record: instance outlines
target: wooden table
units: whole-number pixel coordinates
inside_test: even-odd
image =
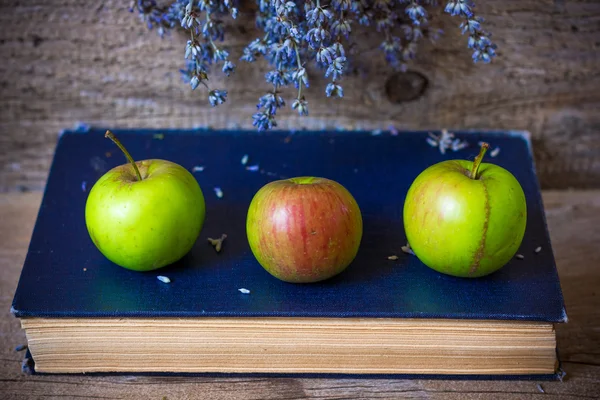
[[[509,399],[547,396],[560,399],[597,398],[600,391],[600,190],[587,191],[544,191],[543,196],[554,250],[565,298],[569,322],[557,327],[559,353],[566,376],[562,382],[526,381],[461,381],[439,380],[251,378],[152,377],[127,375],[121,376],[30,376],[21,372],[21,362],[25,353],[14,351],[16,346],[26,343],[17,319],[10,314],[10,307],[41,199],[41,192],[0,194],[0,392],[3,399],[44,398],[89,398],[112,399],[138,398],[147,399],[177,399],[198,398],[215,400],[222,399],[360,399],[413,397],[418,398],[498,398]]]

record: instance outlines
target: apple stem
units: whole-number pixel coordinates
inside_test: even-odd
[[[471,171],[470,178],[473,179],[478,179],[477,176],[478,170],[483,158],[485,154],[489,148],[489,144],[484,142],[481,146],[480,152],[473,162],[473,165]]]
[[[136,164],[134,160],[126,149],[116,137],[110,130],[107,130],[105,134],[105,138],[108,138],[114,142],[120,149],[125,155],[126,157],[133,167],[135,171],[137,177],[139,181],[142,181],[142,177]]]

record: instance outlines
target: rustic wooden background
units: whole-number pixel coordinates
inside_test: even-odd
[[[427,77],[428,84],[424,94],[414,101],[397,103],[397,94],[407,90],[393,76],[376,47],[382,39],[375,32],[364,33],[359,44],[360,56],[355,58],[360,72],[344,80],[346,99],[327,99],[324,95],[325,81],[314,78],[307,94],[311,112],[309,117],[300,118],[289,108],[279,116],[280,128],[310,128],[385,129],[392,124],[397,128],[426,129],[525,129],[532,133],[539,175],[544,188],[600,187],[600,2],[587,0],[478,0],[478,9],[499,46],[499,57],[490,65],[474,65],[458,28],[459,20],[436,11],[431,20],[446,32],[437,44],[424,44],[411,68]],[[193,92],[181,82],[178,70],[182,67],[185,38],[177,32],[163,39],[148,31],[135,15],[127,11],[129,1],[25,0],[1,0],[0,8],[0,192],[43,189],[58,132],[79,122],[106,127],[176,127],[251,128],[251,117],[258,97],[268,88],[263,78],[266,65],[238,62],[239,68],[232,78],[222,80],[217,72],[212,83],[229,91],[229,102],[217,109],[210,108],[203,92]],[[252,16],[246,13],[237,24],[229,27],[228,46],[236,59],[246,43],[258,35],[252,24]]]

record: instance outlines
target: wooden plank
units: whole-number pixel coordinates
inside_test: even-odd
[[[18,320],[8,313],[41,198],[41,193],[12,193],[0,195],[0,307],[2,314],[0,321],[0,388],[5,399],[67,397],[72,398],[143,399],[158,398],[176,399],[187,398],[212,399],[275,399],[370,398],[393,399],[401,397],[459,399],[493,398],[506,399],[521,399],[544,395],[562,399],[593,399],[600,392],[600,298],[597,291],[600,286],[600,250],[598,246],[600,239],[600,191],[544,191],[543,197],[554,250],[565,298],[569,322],[557,327],[558,348],[566,376],[563,382],[519,381],[474,381],[371,379],[305,379],[283,378],[217,378],[170,376],[73,376],[63,375],[31,376],[20,373],[20,364],[23,354],[13,351],[14,347],[26,342]]]
[[[344,79],[345,99],[327,99],[324,95],[325,80],[311,69],[311,88],[306,92],[311,114],[302,118],[289,108],[280,113],[279,128],[310,128],[385,129],[392,124],[397,128],[416,129],[524,129],[532,132],[536,160],[544,188],[600,187],[600,115],[597,111],[600,105],[600,3],[586,0],[558,1],[480,0],[478,8],[499,46],[499,57],[492,65],[474,65],[466,48],[466,38],[459,34],[457,19],[435,11],[431,19],[446,32],[437,44],[423,44],[411,69],[422,74],[429,80],[424,94],[415,100],[398,104],[393,101],[406,87],[397,83],[377,48],[382,39],[375,31],[360,32],[359,54],[355,59],[356,74]],[[129,2],[111,0],[93,4],[76,0],[28,1],[10,0],[0,4],[0,122],[0,191],[41,189],[44,185],[58,132],[79,122],[108,127],[178,127],[251,128],[251,116],[258,98],[269,88],[264,81],[265,63],[250,65],[240,60],[237,74],[226,80],[217,72],[211,79],[211,85],[229,90],[229,102],[216,109],[209,107],[205,91],[192,92],[181,82],[178,71],[182,67],[185,37],[177,32],[164,39],[146,29],[127,9]],[[258,36],[248,10],[237,25],[229,26],[228,46],[236,59],[250,39]],[[293,93],[286,91],[288,101]]]

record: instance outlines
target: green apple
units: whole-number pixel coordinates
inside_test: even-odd
[[[205,220],[205,203],[202,191],[193,175],[180,165],[166,160],[152,159],[134,162],[130,155],[109,130],[105,135],[115,142],[123,151],[128,159],[129,163],[115,167],[103,175],[94,185],[90,192],[86,203],[85,218],[88,231],[94,244],[104,256],[119,266],[136,271],[149,271],[163,267],[178,260],[188,253],[197,239]]]
[[[295,283],[307,283],[321,281],[337,275],[347,268],[356,256],[362,236],[362,218],[360,210],[354,198],[341,184],[325,178],[309,177],[298,177],[284,180],[273,181],[262,187],[254,196],[249,207],[247,218],[247,234],[251,250],[264,269],[279,280]]]
[[[494,164],[480,163],[489,145],[483,144],[480,153],[473,162],[465,160],[449,160],[432,165],[417,176],[408,191],[403,210],[405,232],[409,243],[416,256],[427,266],[439,272],[458,277],[481,277],[492,273],[503,267],[516,253],[524,236],[527,214],[525,195],[517,179],[507,170]]]

